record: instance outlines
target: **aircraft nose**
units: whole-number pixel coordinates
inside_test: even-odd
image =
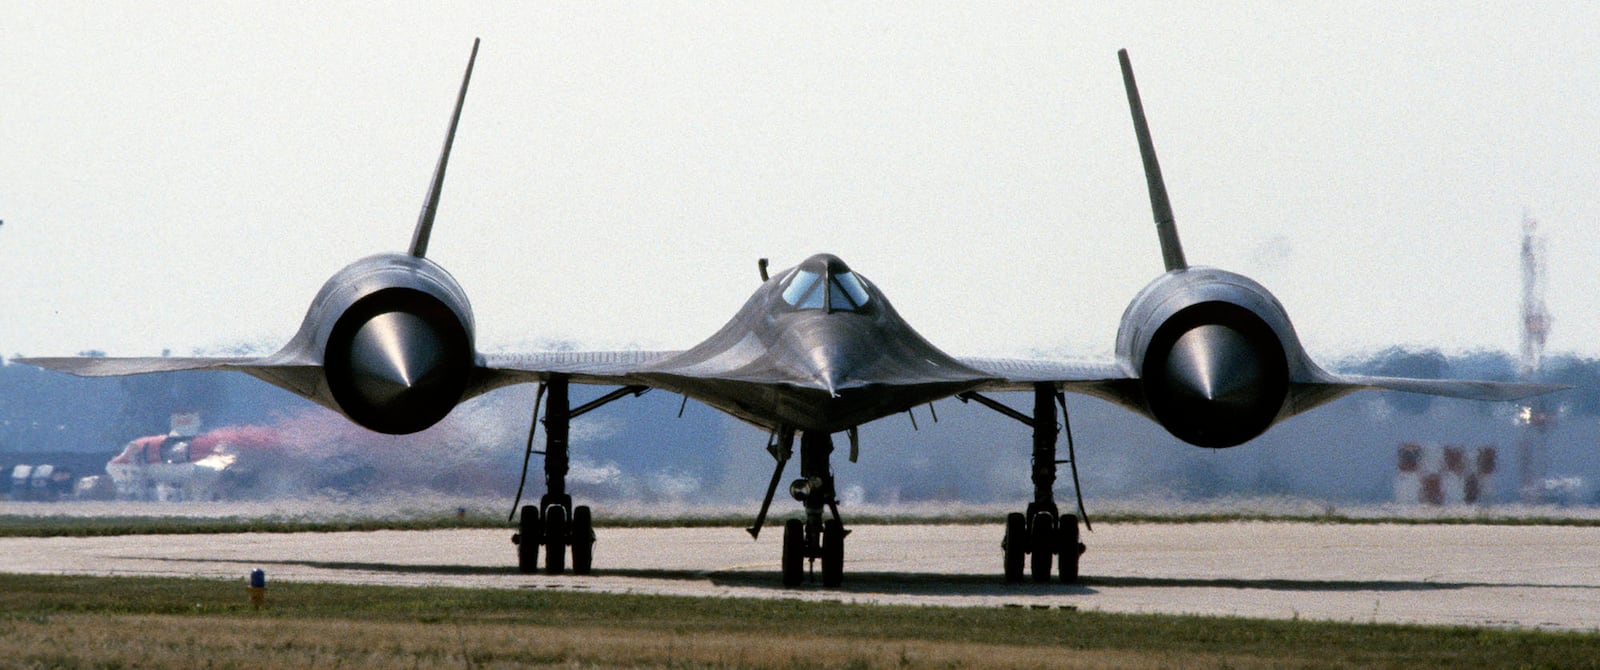
[[[361,326],[352,339],[350,346],[352,380],[357,391],[371,402],[380,405],[392,405],[427,387],[446,366],[446,351],[441,334],[433,324],[411,313],[396,311],[377,315]]]
[[[789,331],[790,345],[796,353],[796,373],[817,387],[835,397],[851,384],[859,382],[864,370],[869,367],[873,352],[880,348],[869,331],[853,321],[834,318],[820,318]]]
[[[836,368],[826,364],[817,366],[816,377],[832,397],[838,397],[838,390],[844,383],[847,377],[843,372]]]
[[[1182,334],[1174,344],[1166,362],[1168,378],[1178,392],[1192,397],[1226,405],[1254,406],[1266,381],[1266,372],[1261,361],[1243,334],[1224,325],[1206,324]]]

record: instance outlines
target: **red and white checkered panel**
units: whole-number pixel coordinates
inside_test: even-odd
[[[1493,493],[1493,476],[1496,460],[1494,446],[1480,446],[1469,456],[1469,450],[1463,446],[1409,443],[1400,444],[1397,455],[1397,474],[1395,484],[1395,501],[1403,504],[1454,505],[1488,502]]]

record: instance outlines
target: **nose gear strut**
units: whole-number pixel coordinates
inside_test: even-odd
[[[806,518],[787,520],[784,530],[781,565],[783,584],[787,587],[798,587],[805,578],[805,565],[820,560],[823,586],[836,588],[842,584],[845,529],[839,514],[830,459],[833,448],[830,434],[806,432],[801,434],[801,477],[790,486],[791,494],[804,504]],[[777,485],[788,456],[788,445],[792,445],[794,431],[784,431],[779,437],[778,465],[770,484],[757,525],[749,530],[753,536],[757,534]],[[831,512],[830,518],[824,519],[824,507]]]

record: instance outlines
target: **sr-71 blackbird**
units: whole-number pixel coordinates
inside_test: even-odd
[[[428,428],[465,400],[511,384],[537,382],[534,429],[543,404],[545,492],[537,505],[521,506],[515,536],[520,570],[536,571],[542,549],[546,572],[564,572],[569,547],[574,573],[590,573],[595,539],[589,507],[575,505],[566,490],[570,421],[598,406],[655,388],[684,395],[766,430],[776,466],[751,535],[758,534],[798,438],[801,475],[789,488],[806,513],[784,525],[780,574],[786,586],[803,582],[806,563],[820,560],[823,585],[841,584],[846,533],[838,510],[831,461],[834,434],[847,434],[852,461],[858,449],[857,426],[951,396],[981,404],[1031,426],[1034,499],[1006,519],[1002,555],[1006,580],[1022,581],[1025,565],[1036,581],[1049,581],[1054,563],[1062,581],[1077,580],[1081,553],[1079,514],[1062,513],[1053,494],[1058,465],[1070,462],[1056,458],[1066,391],[1100,397],[1157,422],[1175,437],[1199,447],[1224,448],[1247,442],[1276,423],[1357,390],[1382,389],[1483,400],[1513,400],[1559,388],[1533,384],[1334,375],[1308,358],[1283,307],[1264,287],[1247,277],[1217,269],[1187,265],[1127,55],[1119,56],[1166,271],[1135,296],[1121,318],[1114,361],[1098,364],[949,357],[900,318],[883,291],[836,256],[820,253],[770,277],[761,263],[762,284],[727,324],[705,341],[685,351],[485,354],[475,350],[473,314],[463,288],[426,254],[448,160],[479,45],[475,40],[443,146],[408,252],[379,254],[353,262],[329,279],[315,297],[296,336],[278,352],[262,358],[28,358],[22,362],[87,377],[186,370],[237,370],[319,403],[374,431],[400,435]],[[617,390],[576,408],[568,399],[570,384],[615,385]],[[1019,412],[984,394],[996,392],[1030,393],[1032,409]]]

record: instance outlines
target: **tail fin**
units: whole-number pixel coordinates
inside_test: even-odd
[[[475,38],[458,97],[439,159],[434,172],[428,193],[423,204],[411,244],[410,255],[421,258],[425,256],[442,189],[446,168],[471,75],[480,40]]]
[[[1121,69],[1146,175],[1149,194],[1165,265],[1168,271],[1188,268],[1178,235],[1172,210],[1164,183],[1126,49],[1120,49],[1118,53]]]

